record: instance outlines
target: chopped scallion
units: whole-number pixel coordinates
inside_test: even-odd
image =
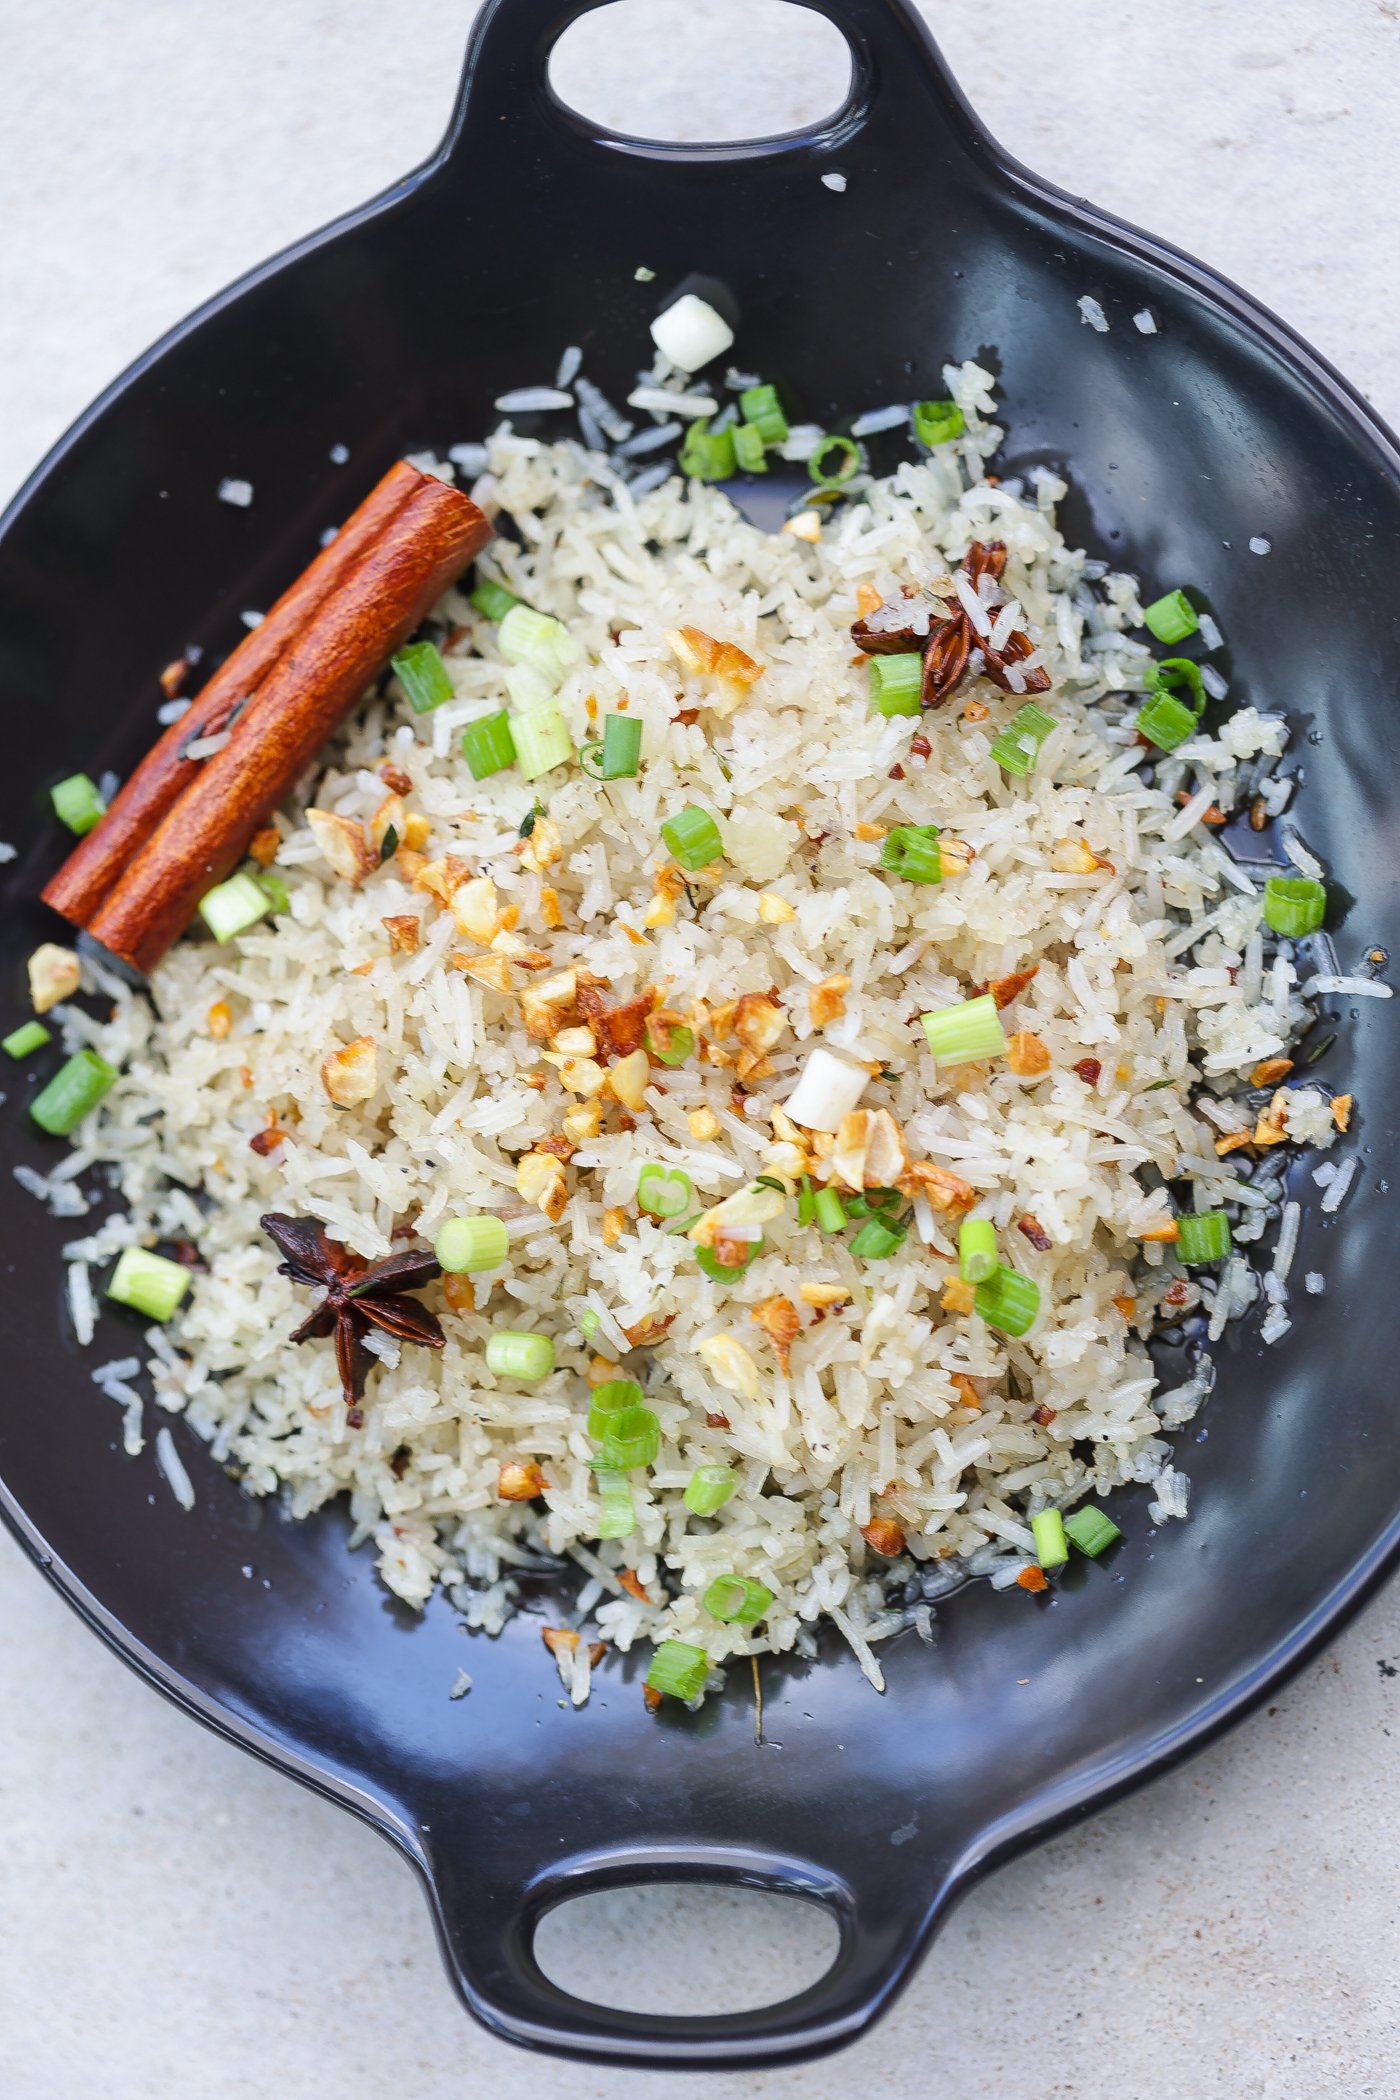
[[[1264,898],[1264,919],[1271,930],[1287,938],[1300,938],[1320,928],[1325,918],[1327,899],[1325,887],[1319,880],[1301,877],[1273,876],[1266,880]]]
[[[499,582],[482,578],[470,592],[470,601],[474,608],[490,621],[499,623],[522,600]]]
[[[994,997],[988,992],[947,1009],[922,1014],[921,1022],[930,1049],[939,1067],[976,1061],[1006,1052],[1007,1042]]]
[[[463,731],[462,748],[473,778],[480,781],[513,764],[517,755],[510,718],[506,710],[502,709],[469,723]]]
[[[1119,1527],[1096,1505],[1083,1504],[1064,1520],[1064,1528],[1067,1535],[1077,1548],[1090,1558],[1097,1558],[1122,1535]]]
[[[833,434],[823,438],[809,457],[808,470],[811,480],[823,487],[841,487],[855,475],[861,463],[860,446],[849,437]]]
[[[1199,625],[1198,616],[1182,590],[1178,589],[1166,594],[1144,608],[1144,620],[1151,633],[1161,642],[1171,644],[1184,639],[1196,631]]]
[[[760,473],[766,472],[765,443],[762,433],[756,425],[743,423],[734,428],[731,432],[737,468],[747,472]]]
[[[918,441],[931,447],[962,436],[966,426],[964,412],[954,401],[946,399],[922,401],[914,404],[913,417],[915,434]]]
[[[871,1215],[849,1242],[849,1250],[853,1256],[863,1260],[884,1259],[898,1251],[906,1236],[907,1228],[887,1218]]]
[[[0,1041],[0,1048],[13,1059],[22,1059],[48,1044],[52,1039],[51,1032],[36,1019],[25,1023]]]
[[[735,472],[736,460],[734,431],[710,432],[707,417],[691,423],[679,457],[679,463],[682,473],[692,478],[710,482],[728,479]]]
[[[1013,1337],[1023,1336],[1034,1323],[1040,1308],[1039,1286],[1031,1279],[1002,1265],[989,1279],[976,1286],[976,1311],[989,1327]]]
[[[1038,1562],[1042,1569],[1051,1569],[1064,1565],[1069,1558],[1064,1521],[1060,1511],[1052,1508],[1041,1511],[1032,1517],[1031,1524]]]
[[[652,1465],[656,1458],[660,1441],[660,1424],[654,1412],[644,1406],[628,1406],[610,1415],[599,1443],[599,1454],[604,1464],[626,1470]]]
[[[968,1283],[977,1284],[987,1281],[995,1274],[998,1262],[995,1228],[991,1220],[983,1218],[965,1218],[959,1228],[959,1266],[961,1278]]]
[[[1140,734],[1164,751],[1170,752],[1176,749],[1197,731],[1198,719],[1190,708],[1169,693],[1157,692],[1142,708],[1137,717],[1135,727]]]
[[[726,1283],[734,1281],[743,1275],[747,1268],[762,1250],[762,1240],[747,1243],[750,1249],[743,1262],[736,1266],[729,1266],[720,1261],[710,1248],[702,1246],[696,1248],[696,1261],[702,1272],[712,1281]]]
[[[636,1517],[631,1484],[625,1471],[598,1463],[593,1470],[601,1507],[595,1535],[600,1539],[628,1536],[635,1528]]]
[[[568,729],[557,707],[550,704],[527,713],[516,715],[510,724],[521,775],[529,782],[572,758],[574,748]]]
[[[546,1335],[497,1329],[487,1340],[485,1358],[487,1368],[495,1375],[534,1383],[548,1376],[554,1370],[555,1354],[553,1341]]]
[[[1232,1241],[1228,1218],[1223,1210],[1181,1214],[1178,1220],[1177,1254],[1186,1265],[1204,1265],[1222,1260],[1231,1251]]]
[[[613,1419],[620,1414],[641,1405],[643,1398],[642,1389],[635,1381],[623,1379],[606,1380],[592,1389],[587,1424],[589,1436],[596,1442],[602,1442]]]
[[[872,707],[873,711],[884,716],[917,715],[920,711],[924,658],[917,652],[901,652],[871,657],[868,668]]]
[[[1161,659],[1150,666],[1148,674],[1148,689],[1156,693],[1189,691],[1190,698],[1181,703],[1190,707],[1197,720],[1203,714],[1206,702],[1206,694],[1200,667],[1191,659],[1175,657]]]
[[[709,1672],[709,1662],[704,1650],[691,1644],[675,1640],[664,1640],[656,1648],[644,1682],[649,1690],[690,1702],[703,1691]]]
[[[719,858],[724,853],[722,837],[714,818],[707,812],[695,805],[689,805],[661,824],[661,835],[669,851],[679,866],[687,872],[697,872]]]
[[[190,1270],[179,1263],[140,1248],[130,1247],[122,1252],[106,1292],[107,1297],[130,1307],[158,1323],[168,1320],[184,1298],[190,1282]]]
[[[669,1219],[683,1215],[694,1201],[694,1190],[690,1177],[683,1170],[649,1162],[641,1168],[637,1190],[637,1200],[640,1208],[655,1217]]]
[[[732,1496],[738,1484],[738,1476],[730,1467],[709,1463],[696,1468],[684,1492],[684,1504],[694,1514],[704,1517],[714,1515]]]
[[[705,1610],[714,1618],[724,1623],[752,1624],[762,1618],[774,1601],[774,1592],[761,1582],[734,1574],[723,1574],[713,1580],[705,1590],[702,1601]]]
[[[821,1230],[828,1233],[835,1233],[844,1229],[848,1221],[840,1193],[834,1187],[826,1186],[815,1191],[814,1208],[816,1221]]]
[[[914,826],[901,825],[893,827],[883,843],[880,858],[881,868],[917,884],[936,884],[942,880],[942,858],[939,843],[939,827],[934,825]]]
[[[694,1052],[696,1045],[695,1031],[683,1024],[659,1022],[654,1018],[646,1026],[646,1046],[650,1055],[665,1066],[673,1068],[683,1064]]]
[[[508,1228],[498,1217],[482,1215],[469,1217],[455,1217],[446,1221],[439,1230],[435,1242],[434,1251],[441,1268],[447,1273],[474,1273],[496,1268],[505,1260],[509,1246]]]
[[[91,830],[105,812],[106,804],[91,777],[80,773],[61,780],[50,791],[52,804],[56,814],[69,830],[80,836]]]
[[[208,892],[199,902],[198,911],[217,942],[224,943],[242,933],[268,914],[272,907],[272,899],[259,880],[250,872],[240,871]]]
[[[1015,714],[993,741],[990,754],[1004,770],[1019,778],[1025,778],[1036,765],[1042,744],[1056,726],[1056,720],[1032,703],[1026,703]]]
[[[43,1129],[53,1136],[68,1136],[99,1103],[117,1080],[118,1071],[90,1048],[84,1048],[73,1055],[53,1076],[30,1104],[30,1116]]]
[[[746,424],[757,429],[765,445],[774,446],[782,444],[789,435],[789,426],[779,401],[776,388],[770,384],[762,384],[744,390],[739,397],[740,412]]]
[[[508,663],[529,666],[557,688],[579,658],[582,652],[580,646],[561,621],[522,604],[511,607],[500,623],[497,640],[502,654]]]
[[[454,697],[454,688],[445,664],[435,644],[429,639],[408,645],[391,657],[391,668],[398,678],[414,712],[420,714],[431,711]]]
[[[797,1211],[797,1222],[800,1229],[811,1225],[815,1217],[815,1194],[810,1175],[804,1173],[800,1178]]]
[[[641,720],[619,714],[610,714],[605,718],[602,739],[584,746],[580,753],[580,761],[593,776],[602,780],[635,777],[639,771],[642,730]]]
[[[270,868],[249,871],[268,897],[270,909],[275,914],[286,913],[290,908],[290,894],[283,878]],[[385,845],[387,846],[394,829],[391,825],[385,833]],[[393,850],[397,850],[397,840],[395,836]]]

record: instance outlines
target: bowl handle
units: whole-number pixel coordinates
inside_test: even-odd
[[[680,2069],[769,2065],[823,2052],[855,2037],[881,2013],[898,1991],[950,1896],[955,1878],[947,1863],[930,1862],[928,1845],[843,1844],[836,1816],[829,1847],[840,1867],[741,1844],[685,1845],[616,1842],[539,1865],[529,1843],[528,1823],[500,1821],[467,1858],[453,1841],[436,1842],[425,1863],[438,1930],[451,1972],[470,2009],[487,2027],[509,2041],[593,2060]],[[816,1984],[777,2004],[729,2014],[685,2016],[657,2015],[599,2007],[562,1990],[548,1979],[533,1953],[535,1931],[547,1911],[572,1898],[612,1888],[683,1881],[766,1890],[823,1904],[835,1917],[840,1941],[832,1965]]]
[[[986,139],[910,0],[789,0],[826,18],[845,36],[852,55],[852,83],[844,105],[820,125],[767,139],[706,144],[641,141],[606,131],[561,102],[548,81],[548,61],[554,45],[572,23],[610,0],[486,0],[473,26],[456,106],[440,157],[450,165],[472,137],[496,155],[507,145],[518,150],[528,127],[564,128],[600,146],[656,161],[721,163],[771,157],[807,148],[832,149],[882,112],[892,124],[910,122],[912,99],[923,135],[941,130],[950,142],[973,154]]]

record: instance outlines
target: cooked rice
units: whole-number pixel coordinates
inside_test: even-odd
[[[485,954],[392,858],[357,889],[331,872],[299,809],[279,819],[290,912],[223,947],[186,939],[155,974],[152,1005],[117,988],[110,1022],[62,1009],[69,1044],[90,1040],[122,1073],[82,1140],[116,1174],[127,1211],[71,1247],[74,1322],[88,1327],[87,1268],[135,1241],[193,1237],[206,1265],[151,1361],[158,1393],[258,1495],[281,1491],[298,1518],[343,1492],[391,1590],[418,1605],[442,1582],[473,1624],[497,1630],[514,1604],[516,1567],[571,1554],[604,1639],[692,1638],[714,1657],[801,1645],[829,1617],[878,1683],[870,1642],[901,1628],[965,1569],[1009,1583],[1032,1556],[1031,1513],[1134,1481],[1154,1483],[1153,1520],[1184,1516],[1188,1490],[1167,1437],[1206,1397],[1211,1364],[1164,1396],[1143,1343],[1178,1264],[1141,1234],[1168,1215],[1163,1177],[1196,1176],[1198,1208],[1239,1207],[1244,1238],[1278,1209],[1278,1181],[1256,1188],[1188,1098],[1203,1083],[1225,1102],[1308,1018],[1289,963],[1264,951],[1261,892],[1198,821],[1286,743],[1284,722],[1247,706],[1144,776],[1124,695],[1145,683],[1137,585],[1066,546],[1053,517],[1064,484],[1042,472],[1027,491],[979,479],[997,442],[987,374],[969,364],[945,375],[969,425],[965,438],[869,486],[812,544],[751,527],[719,490],[674,479],[638,497],[600,457],[510,433],[452,451],[520,534],[498,538],[486,565],[530,604],[563,618],[586,653],[560,695],[576,743],[623,706],[645,729],[640,776],[601,785],[576,765],[529,787],[514,769],[475,783],[459,753],[463,724],[504,704],[495,635],[454,591],[440,611],[477,646],[447,656],[456,698],[419,718],[388,687],[366,703],[313,786],[318,808],[368,823],[386,794],[381,765],[406,772],[432,844],[492,876],[518,945],[591,970],[619,1001],[657,985],[686,1014],[777,988],[786,1025],[738,1095],[732,1041],[652,1079],[632,1129],[612,1110],[573,1155],[557,1224],[517,1196],[516,1159],[579,1105],[523,1025],[518,1003],[449,966],[455,952]],[[900,1254],[871,1264],[784,1214],[765,1226],[764,1250],[732,1288],[705,1279],[689,1242],[638,1214],[637,1172],[650,1159],[684,1169],[709,1204],[782,1167],[770,1123],[818,1040],[877,1071],[863,1104],[890,1108],[911,1153],[967,1180],[1041,1290],[1044,1315],[1023,1341],[942,1309],[957,1227],[922,1199]],[[1052,675],[1056,726],[1028,780],[1005,780],[990,745],[1019,703],[982,679],[917,723],[873,715],[849,633],[860,583],[886,596],[944,575],[978,536],[1007,542],[1006,597],[967,605],[983,630],[1011,598]],[[257,1221],[269,1209],[310,1215],[368,1259],[476,1210],[506,1219],[511,1252],[469,1312],[441,1310],[447,1347],[380,1350],[357,1429],[348,1425],[330,1344],[287,1345],[307,1308]],[[596,1347],[641,1379],[663,1430],[658,1463],[634,1479],[637,1531],[599,1544],[584,1375]],[[1019,1079],[1004,1061],[935,1074],[914,1018],[1033,963],[1038,971],[1005,1017],[1049,1052],[1045,1076]],[[661,821],[692,801],[718,814],[727,857],[657,913]],[[935,822],[974,850],[965,871],[929,888],[880,872],[880,826]],[[738,705],[678,669],[666,634],[686,625],[735,644],[764,667]],[[529,1388],[492,1378],[482,1352],[493,1325],[549,1332],[559,1368]],[[377,1043],[378,1084],[370,1101],[338,1110],[317,1076],[325,1052],[364,1035]],[[707,1583],[730,1570],[762,1580],[777,1598],[760,1628],[717,1625],[699,1603]],[[741,1487],[714,1521],[688,1518],[681,1491],[703,1463],[736,1465]],[[542,1505],[498,1502],[497,1471],[509,1459],[537,1460],[549,1482]],[[1213,1292],[1212,1335],[1255,1298],[1253,1272],[1236,1254]],[[779,1295],[802,1309],[786,1373],[752,1313]],[[565,358],[585,422],[646,444]],[[906,1533],[896,1584],[861,1535],[877,1508]],[[843,1012],[816,1029],[809,994],[831,976],[849,978]],[[194,1492],[165,1427],[157,1459],[186,1507]],[[418,952],[388,952],[385,918],[421,918]],[[672,1321],[658,1344],[627,1354],[625,1330],[652,1314]],[[850,1302],[814,1318],[800,1286],[839,1284]],[[265,1158],[249,1142],[272,1119],[291,1135]],[[587,1696],[587,1642],[570,1661],[569,1696]],[[222,1039],[206,1027],[216,1000],[235,1016]],[[1335,1210],[1354,1168],[1347,1164],[1323,1201]],[[1029,1216],[1048,1249],[1015,1232]]]

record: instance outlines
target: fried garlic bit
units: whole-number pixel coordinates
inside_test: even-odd
[[[531,983],[520,995],[521,1014],[531,1039],[546,1041],[570,1021],[576,1008],[578,993],[578,975],[576,970],[566,969]]]
[[[1056,841],[1051,853],[1051,867],[1055,872],[1069,874],[1089,874],[1100,871],[1114,873],[1113,864],[1095,852],[1083,838],[1065,837]]]
[[[545,1492],[548,1484],[538,1463],[507,1460],[500,1465],[497,1484],[497,1497],[503,1501],[514,1502],[534,1500]]]
[[[678,664],[687,675],[712,681],[716,690],[710,704],[719,712],[728,713],[742,701],[748,690],[762,674],[763,666],[732,643],[719,640],[691,625],[666,632],[665,638]]]
[[[375,1093],[378,1081],[377,1046],[374,1036],[365,1035],[330,1054],[321,1062],[320,1075],[326,1095],[338,1107],[354,1106],[367,1100]]]
[[[361,822],[310,807],[306,813],[307,823],[319,850],[335,874],[355,886],[359,885],[378,863],[378,853],[371,845]]]
[[[757,1363],[747,1349],[731,1336],[720,1334],[703,1339],[696,1344],[696,1353],[702,1359],[714,1380],[726,1390],[751,1402],[757,1400],[760,1390],[760,1381]]]
[[[829,1179],[858,1194],[866,1188],[885,1188],[895,1186],[908,1167],[908,1159],[899,1126],[888,1110],[880,1109],[869,1111],[856,1109],[842,1119],[828,1162]]]
[[[743,995],[734,1005],[732,1021],[733,1032],[743,1047],[735,1060],[737,1077],[742,1081],[758,1078],[767,1074],[766,1053],[776,1045],[787,1025],[786,1015],[776,995],[765,993]]]
[[[972,1208],[977,1199],[977,1192],[970,1183],[930,1162],[912,1162],[895,1184],[909,1197],[924,1196],[934,1211],[943,1214],[957,1214]]]
[[[450,908],[457,927],[464,935],[484,946],[490,945],[501,926],[501,916],[495,883],[489,875],[470,878],[452,890]]]
[[[795,1306],[789,1298],[780,1294],[764,1300],[750,1311],[750,1318],[768,1336],[780,1368],[785,1375],[789,1369],[791,1345],[801,1330],[801,1320]]]
[[[421,921],[417,914],[387,915],[381,921],[387,931],[391,951],[412,955],[420,947]]]
[[[809,989],[808,997],[809,1011],[814,1027],[823,1027],[846,1014],[845,995],[850,988],[851,980],[847,974],[833,974]]]
[[[44,943],[28,958],[27,969],[31,1000],[36,1014],[42,1014],[74,994],[80,986],[80,967],[76,952],[50,943]]]
[[[530,1151],[521,1156],[516,1165],[516,1189],[523,1200],[539,1209],[552,1223],[558,1221],[568,1201],[567,1180],[563,1163],[550,1152]]]

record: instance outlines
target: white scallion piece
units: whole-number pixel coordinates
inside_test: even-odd
[[[694,293],[686,293],[652,322],[650,332],[657,347],[674,367],[688,373],[693,372],[730,349],[735,339],[733,331],[714,307]]]
[[[869,1082],[868,1072],[818,1045],[808,1056],[795,1090],[784,1105],[787,1114],[794,1123],[806,1128],[834,1133],[844,1118],[855,1109]]]

